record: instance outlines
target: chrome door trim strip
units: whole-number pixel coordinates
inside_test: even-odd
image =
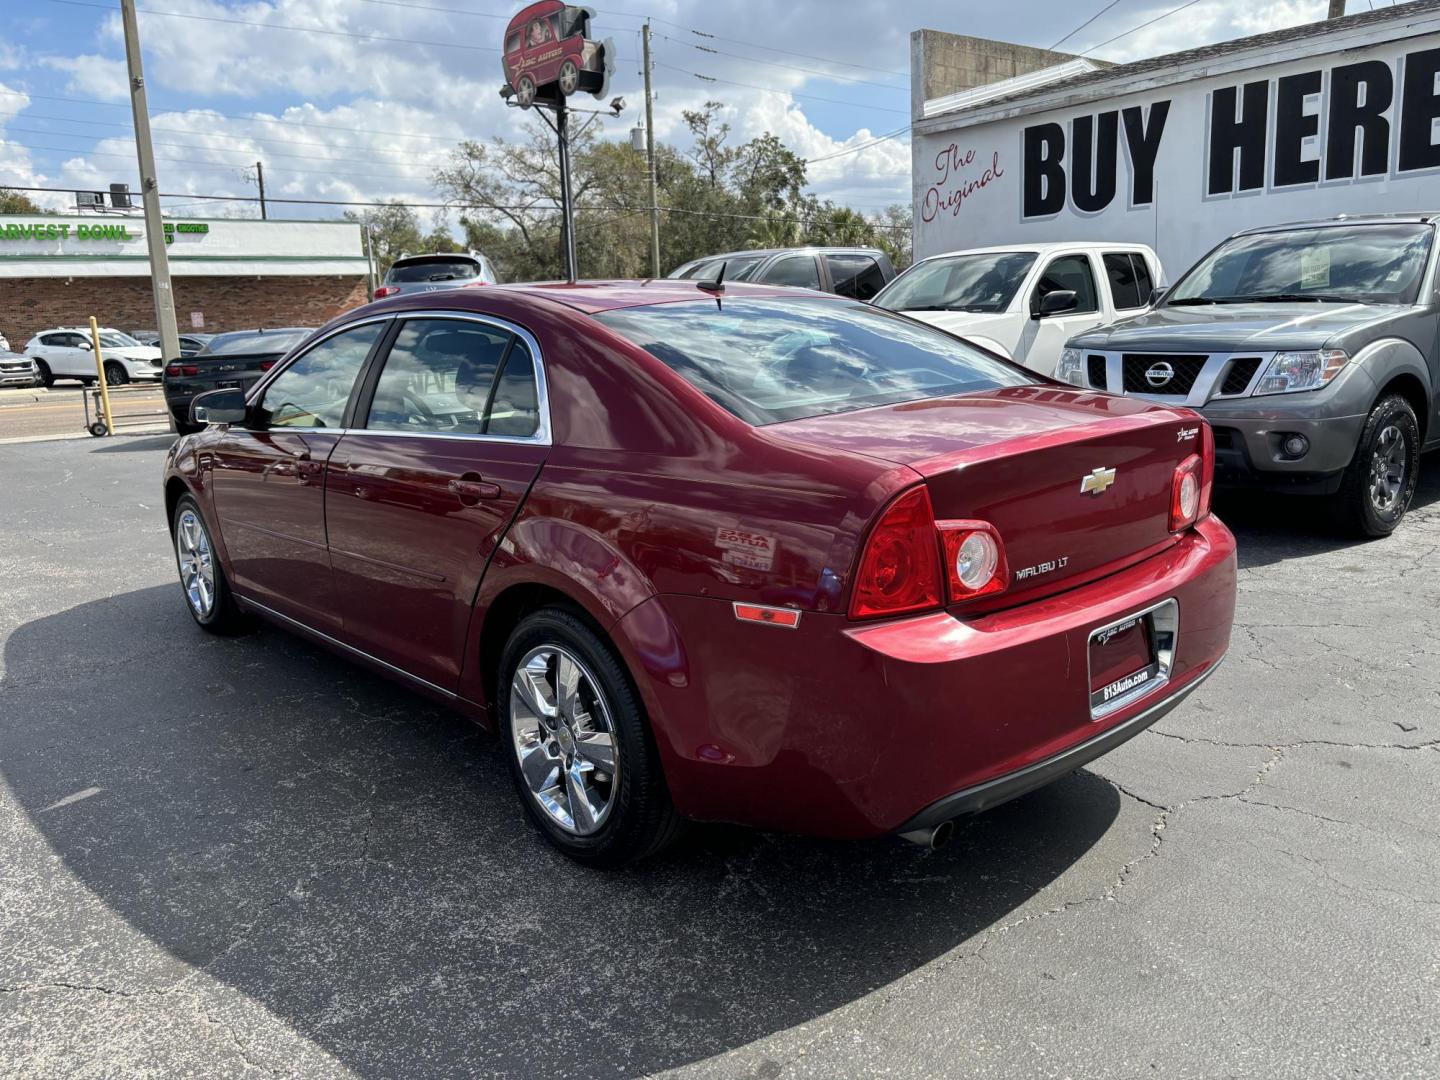
[[[305,623],[277,611],[262,603],[236,593],[235,598],[245,606],[256,609],[275,619],[316,637],[352,655],[376,665],[452,700],[458,698],[458,694],[444,688],[321,631]]]

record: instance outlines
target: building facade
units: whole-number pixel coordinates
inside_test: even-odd
[[[178,328],[211,332],[257,327],[314,326],[368,300],[368,268],[357,223],[178,218],[164,222]],[[36,332],[59,325],[85,325],[92,314],[103,325],[125,330],[153,329],[156,322],[143,217],[87,214],[0,217],[0,330],[17,349]]]
[[[1351,213],[1440,210],[1440,3],[1402,5],[1109,68],[1053,53],[1050,66],[1027,64],[1023,74],[982,85],[947,85],[932,72],[911,73],[930,96],[914,102],[913,170],[916,258],[959,248],[1034,241],[1133,241],[1155,246],[1172,281],[1217,242],[1239,229]],[[917,31],[911,40],[914,64],[928,63],[920,38],[934,31]]]

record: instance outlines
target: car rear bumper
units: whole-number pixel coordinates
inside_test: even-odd
[[[1229,531],[1213,516],[1161,553],[1108,577],[1041,600],[965,620],[943,612],[870,624],[852,623],[844,615],[806,612],[795,630],[735,621],[730,604],[707,597],[654,597],[616,623],[616,634],[650,712],[677,809],[690,817],[838,837],[864,837],[917,828],[993,805],[1045,783],[1120,744],[1184,699],[1217,666],[1228,646],[1235,601],[1235,545]],[[1089,632],[1172,598],[1180,608],[1178,632],[1169,680],[1098,720],[1090,715]]]

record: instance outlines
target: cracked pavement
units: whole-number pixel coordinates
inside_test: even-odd
[[[1428,459],[1415,513],[1392,539],[1363,545],[1336,539],[1312,505],[1274,499],[1221,504],[1242,545],[1238,624],[1227,663],[1203,689],[1149,732],[1053,786],[963,823],[950,847],[930,854],[897,842],[837,844],[718,828],[697,829],[673,854],[623,874],[584,872],[548,850],[523,820],[494,744],[459,718],[274,628],[222,641],[196,631],[181,607],[157,483],[165,438],[0,446],[0,1056],[0,1075],[32,1077],[388,1077],[681,1075],[699,1077],[1434,1077],[1440,1074],[1440,458]]]

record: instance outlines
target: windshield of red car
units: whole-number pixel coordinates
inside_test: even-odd
[[[722,407],[752,424],[760,425],[870,407],[1030,384],[1036,381],[1019,368],[984,353],[939,330],[855,301],[779,297],[759,299],[723,299],[719,311],[713,299],[606,311],[595,314],[595,319],[655,356]]]

